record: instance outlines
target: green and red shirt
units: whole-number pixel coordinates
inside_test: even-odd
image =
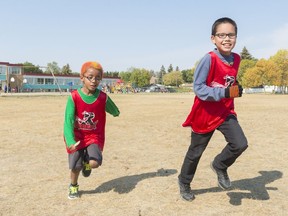
[[[78,141],[81,141],[77,149],[82,149],[93,143],[99,145],[99,148],[103,151],[105,140],[105,135],[106,113],[107,112],[114,116],[119,116],[120,113],[118,108],[107,94],[97,89],[93,95],[86,95],[79,89],[72,92],[68,98],[66,107],[64,125],[64,138],[66,145],[66,149],[68,153],[73,153],[67,148]]]

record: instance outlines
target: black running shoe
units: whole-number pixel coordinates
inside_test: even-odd
[[[190,184],[185,184],[181,182],[180,181],[179,179],[178,182],[179,187],[180,191],[180,194],[183,199],[187,201],[191,201],[195,199],[195,197],[191,190]]]
[[[231,188],[231,184],[227,171],[227,169],[223,170],[221,169],[217,169],[214,165],[212,161],[210,165],[210,166],[213,171],[217,174],[218,184],[219,187],[225,190]]]

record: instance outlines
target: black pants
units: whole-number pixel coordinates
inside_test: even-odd
[[[236,117],[231,115],[217,128],[224,136],[227,144],[220,154],[217,155],[214,159],[214,166],[219,169],[226,169],[233,164],[238,157],[248,148],[247,141],[242,129],[239,124]],[[192,132],[191,137],[191,143],[187,152],[179,175],[179,179],[182,183],[189,184],[191,183],[195,174],[199,161],[211,138],[215,130],[205,134],[199,134]]]

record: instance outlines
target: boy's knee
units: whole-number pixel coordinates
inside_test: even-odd
[[[91,167],[92,168],[98,168],[99,167],[99,163],[95,160],[91,160],[90,159],[89,164]]]
[[[248,147],[247,143],[246,145],[245,145],[239,150],[242,152],[244,152]]]
[[[239,150],[241,153],[245,151],[248,147],[248,143],[246,139],[244,143],[243,141],[239,148]]]

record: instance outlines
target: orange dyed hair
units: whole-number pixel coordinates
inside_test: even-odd
[[[93,61],[88,61],[90,62],[86,62],[82,65],[81,70],[81,71],[80,75],[83,76],[83,75],[89,68],[93,68],[100,71],[101,73],[102,78],[103,76],[103,69],[101,65],[102,64],[97,63],[99,62]]]

